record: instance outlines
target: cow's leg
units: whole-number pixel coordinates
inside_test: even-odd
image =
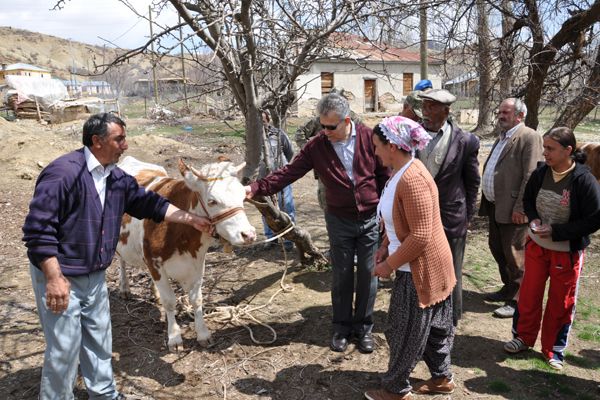
[[[154,295],[155,301],[157,304],[161,304],[161,301],[160,292],[155,281],[153,279],[152,281],[152,287],[151,287],[153,295]]]
[[[205,347],[211,345],[213,342],[211,334],[206,325],[203,316],[203,303],[201,287],[202,285],[202,273],[193,282],[189,290],[189,300],[194,310],[195,328],[197,336],[197,340],[201,346]]]
[[[156,286],[160,294],[160,298],[164,308],[166,316],[168,328],[168,347],[171,352],[177,351],[179,346],[183,350],[183,343],[181,335],[181,330],[175,318],[176,306],[176,297],[167,277],[166,274],[162,274],[161,278],[157,281],[155,281]]]
[[[126,299],[129,298],[131,293],[126,268],[126,264],[124,260],[119,256],[119,270],[120,274],[119,291],[121,297]]]

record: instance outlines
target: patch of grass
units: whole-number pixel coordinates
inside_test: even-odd
[[[596,369],[600,368],[600,363],[596,362],[591,359],[579,356],[574,355],[566,352],[565,357],[566,362],[573,365],[581,368],[592,369]]]
[[[577,337],[583,340],[589,341],[597,343],[600,343],[600,325],[596,324],[584,324],[580,323],[578,326],[578,332]]]
[[[507,393],[511,391],[511,386],[503,381],[497,380],[495,380],[490,382],[488,386],[491,391],[497,393]]]
[[[529,351],[513,357],[507,358],[505,362],[513,368],[520,370],[529,370],[536,371],[551,372],[555,374],[559,372],[548,365],[545,359],[541,357],[541,355]]]

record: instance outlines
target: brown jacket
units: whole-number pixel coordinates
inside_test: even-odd
[[[418,296],[420,306],[424,308],[445,300],[451,293],[456,281],[451,253],[441,220],[437,186],[433,179],[422,162],[415,159],[402,176],[396,188],[393,210],[394,225],[398,238],[402,244],[398,250],[389,256],[386,261],[391,268],[396,269],[408,262],[410,266],[413,280]],[[387,238],[383,242],[387,246]]]
[[[542,136],[532,129],[522,125],[511,137],[504,147],[496,165],[494,173],[494,179],[495,213],[494,218],[497,223],[512,224],[512,212],[523,212],[523,196],[527,182],[538,162],[543,160]],[[482,194],[479,215],[484,216],[489,216],[489,209],[490,203]],[[491,150],[490,156],[500,140],[496,139]],[[489,156],[484,165],[484,172],[489,160]]]

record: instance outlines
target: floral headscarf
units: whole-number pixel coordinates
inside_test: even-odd
[[[412,154],[414,154],[416,150],[423,150],[427,145],[431,139],[431,136],[416,122],[408,118],[400,116],[385,117],[379,125],[385,137],[392,143],[396,145],[400,148]]]

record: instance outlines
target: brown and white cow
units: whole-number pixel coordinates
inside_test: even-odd
[[[201,288],[205,264],[206,253],[213,240],[212,235],[201,233],[187,225],[165,222],[158,224],[150,220],[141,220],[124,215],[117,252],[121,265],[121,292],[125,295],[130,292],[126,271],[127,264],[148,268],[157,289],[166,313],[168,328],[168,346],[172,352],[182,345],[181,330],[175,319],[176,297],[169,283],[169,278],[176,280],[189,295],[189,299],[194,311],[196,333],[198,342],[204,346],[211,342],[211,334],[205,324],[203,317]],[[179,168],[183,178],[170,178],[162,167],[138,161],[132,157],[126,157],[119,165],[123,170],[135,176],[139,184],[162,195],[179,208],[210,218],[215,225],[216,233],[232,245],[248,244],[256,239],[256,234],[243,209],[245,191],[237,176],[243,165],[235,167],[231,162],[219,162],[206,165],[198,170],[189,167],[180,160]]]
[[[586,154],[586,165],[588,165],[592,173],[600,183],[600,143],[583,143],[578,148]]]

